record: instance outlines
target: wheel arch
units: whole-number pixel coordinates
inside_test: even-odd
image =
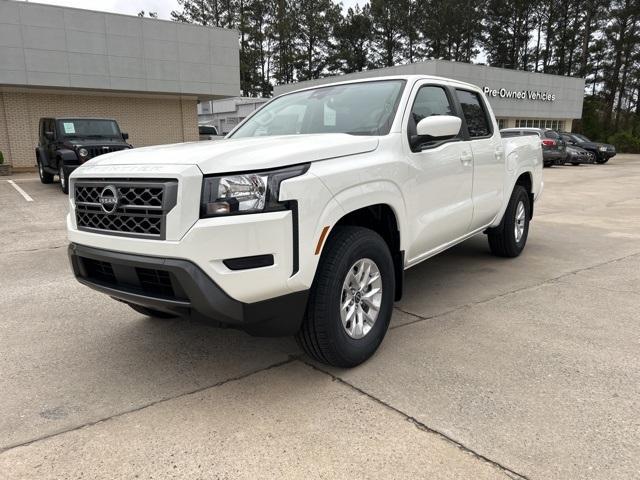
[[[533,216],[534,206],[533,180],[532,172],[526,171],[522,173],[516,180],[514,187],[515,189],[515,185],[519,185],[525,188],[527,192],[529,198],[530,206],[530,214],[529,219],[531,220]]]
[[[336,227],[345,226],[358,226],[370,229],[377,233],[382,237],[389,248],[393,260],[395,277],[396,289],[395,300],[399,300],[402,296],[404,279],[404,251],[401,246],[401,229],[396,211],[392,206],[387,203],[377,203],[354,209],[344,214],[335,224],[325,243],[331,240],[331,234],[335,231]]]

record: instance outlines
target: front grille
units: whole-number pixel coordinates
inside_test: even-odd
[[[156,239],[165,239],[166,215],[176,204],[178,180],[141,180],[98,179],[76,181],[74,194],[76,219],[78,229],[117,235],[133,236]],[[114,197],[113,191],[117,192],[117,204],[103,207],[100,200],[101,196]]]
[[[123,146],[87,146],[86,148],[89,153],[89,157],[92,158],[99,156],[103,154],[109,153],[126,149],[129,147]]]

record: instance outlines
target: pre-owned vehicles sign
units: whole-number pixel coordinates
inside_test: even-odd
[[[518,100],[544,101],[551,102],[555,101],[556,97],[555,94],[548,92],[544,92],[529,90],[512,90],[504,88],[497,89],[486,86],[484,86],[483,91],[487,97],[500,98]]]

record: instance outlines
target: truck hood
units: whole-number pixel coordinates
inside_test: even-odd
[[[204,174],[255,170],[279,167],[363,153],[375,150],[379,142],[378,137],[332,133],[330,134],[295,135],[231,139],[219,141],[205,141],[147,147],[106,154],[91,160],[85,164],[98,166],[117,165],[197,165]]]

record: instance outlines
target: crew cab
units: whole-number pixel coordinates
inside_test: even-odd
[[[70,263],[79,282],[125,303],[144,315],[203,317],[259,335],[295,335],[303,350],[320,362],[349,368],[368,359],[381,343],[389,325],[394,301],[402,297],[405,270],[473,236],[484,233],[495,256],[516,257],[524,250],[535,203],[542,190],[542,152],[539,139],[531,136],[502,139],[494,115],[480,88],[457,81],[427,76],[394,76],[330,84],[300,90],[276,97],[239,124],[224,140],[149,147],[104,155],[86,162],[71,175],[70,213],[67,219]]]
[[[61,189],[64,194],[68,193],[68,177],[73,170],[88,160],[107,153],[132,148],[130,144],[126,142],[129,134],[121,132],[116,121],[112,119],[98,118],[41,118],[39,122],[39,143],[35,150],[36,160],[39,176],[42,183],[49,184],[53,182],[54,176],[58,175]]]

